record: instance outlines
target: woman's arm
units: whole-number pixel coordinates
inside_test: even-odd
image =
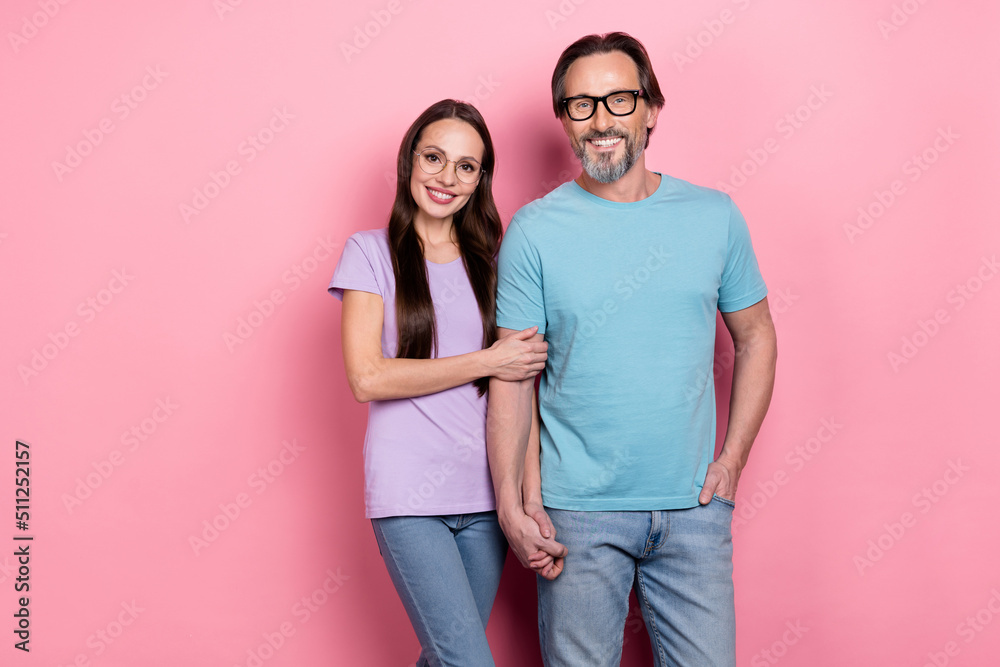
[[[504,337],[488,348],[460,355],[433,359],[407,359],[385,358],[382,353],[383,301],[380,295],[356,290],[344,290],[342,316],[342,340],[346,374],[353,394],[359,402],[419,396],[434,393],[471,382],[481,377],[492,376],[512,382],[532,377],[545,367],[547,343],[525,340],[536,334],[536,327]]]

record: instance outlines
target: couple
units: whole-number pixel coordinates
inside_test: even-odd
[[[737,483],[768,406],[773,383],[777,342],[745,220],[727,195],[646,169],[643,155],[664,100],[643,45],[625,33],[585,36],[563,51],[552,77],[553,108],[584,168],[579,177],[517,211],[504,236],[491,191],[495,157],[482,115],[468,104],[446,100],[429,107],[412,125],[399,147],[396,194],[387,229],[359,232],[348,239],[329,289],[343,301],[342,336],[346,373],[356,399],[371,402],[365,446],[365,501],[381,554],[423,647],[417,665],[493,666],[485,631],[509,543],[521,563],[538,574],[538,620],[543,658],[548,667],[618,666],[630,592],[635,587],[657,665],[718,666],[735,664],[731,521]],[[736,345],[729,419],[721,454],[714,458],[716,421],[713,364],[717,310]],[[533,378],[543,370],[536,402]]]

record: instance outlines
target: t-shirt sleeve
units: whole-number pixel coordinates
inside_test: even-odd
[[[721,312],[732,312],[744,309],[757,303],[767,295],[767,288],[759,269],[753,249],[747,224],[743,216],[734,203],[730,199],[730,211],[727,254],[719,291],[718,308]]]
[[[373,265],[373,261],[368,252],[364,237],[359,234],[354,234],[346,242],[327,291],[339,299],[343,300],[343,290],[349,289],[373,293],[384,297],[382,286],[378,284],[377,274]]]
[[[544,333],[546,322],[542,284],[541,263],[537,252],[528,239],[515,216],[508,227],[501,246],[498,259],[498,276],[496,318],[498,327],[519,330],[538,325],[540,333]]]

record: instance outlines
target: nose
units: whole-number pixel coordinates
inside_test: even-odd
[[[442,185],[455,185],[457,182],[457,163],[450,161],[448,161],[441,172],[437,176]]]
[[[602,102],[597,105],[593,119],[593,125],[597,130],[602,132],[607,130],[615,124],[615,118],[608,110]]]

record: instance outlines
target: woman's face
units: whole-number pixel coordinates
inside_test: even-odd
[[[459,119],[442,119],[427,125],[418,140],[415,150],[431,156],[432,152],[438,154],[434,159],[435,164],[443,160],[448,160],[443,170],[435,174],[428,174],[420,166],[420,156],[414,155],[410,182],[411,194],[419,209],[418,215],[440,220],[449,219],[465,205],[479,183],[465,183],[456,176],[456,169],[463,169],[462,160],[474,160],[477,164],[481,164],[485,147],[479,135],[471,125]]]

